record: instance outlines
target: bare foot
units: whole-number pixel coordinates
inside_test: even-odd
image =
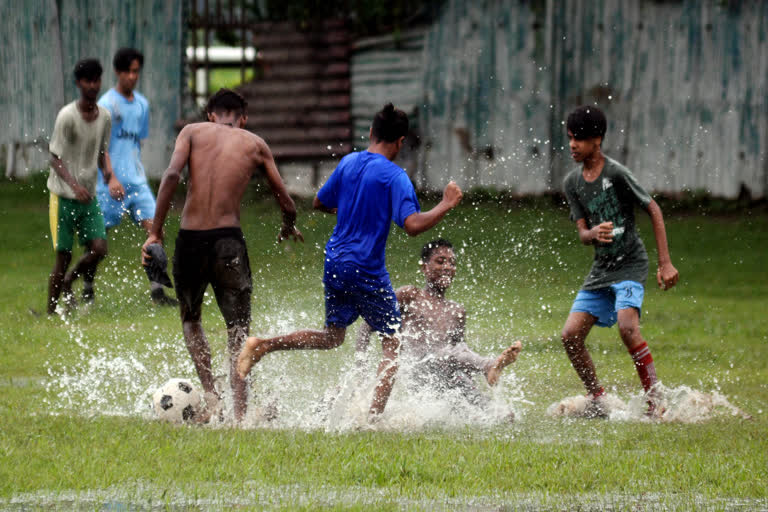
[[[210,392],[205,392],[202,400],[193,418],[193,422],[199,424],[208,424],[213,418],[218,417],[219,421],[223,421],[223,410],[221,406],[221,400],[217,394]]]
[[[522,348],[522,344],[520,341],[516,341],[501,353],[486,374],[487,381],[490,386],[494,386],[497,382],[501,373],[504,368],[516,360]]]
[[[253,337],[248,337],[243,345],[241,352],[237,360],[237,373],[242,379],[246,378],[254,364],[259,361],[266,351],[263,345],[263,340]]]

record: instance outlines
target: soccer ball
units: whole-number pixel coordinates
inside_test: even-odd
[[[155,392],[153,396],[153,406],[156,416],[162,420],[174,423],[183,423],[193,420],[200,410],[202,400],[199,392],[188,379],[173,378],[168,381]]]

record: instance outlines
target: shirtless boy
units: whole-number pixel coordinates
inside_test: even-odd
[[[605,392],[598,380],[593,362],[585,344],[586,338],[593,326],[610,327],[618,322],[619,335],[630,355],[644,390],[648,393],[657,381],[655,366],[647,343],[640,333],[639,323],[649,265],[647,253],[636,229],[634,209],[639,206],[650,216],[658,254],[657,284],[666,291],[678,283],[679,273],[671,263],[662,211],[627,168],[602,153],[601,148],[607,127],[607,121],[602,111],[594,106],[584,106],[573,111],[566,119],[571,156],[579,165],[568,174],[564,181],[564,189],[570,208],[571,218],[576,224],[580,241],[595,248],[593,265],[574,301],[573,305],[562,331],[562,343],[573,366],[585,387],[590,399],[587,416],[607,417],[602,397]],[[656,414],[654,401],[649,400],[649,415]]]
[[[80,276],[92,283],[99,263],[108,254],[104,220],[96,198],[96,188],[99,166],[103,169],[103,177],[112,198],[121,200],[125,191],[113,173],[108,152],[111,124],[110,113],[96,102],[101,84],[102,67],[97,59],[85,59],[78,62],[74,69],[75,82],[80,92],[80,98],[63,107],[58,113],[49,146],[51,157],[50,174],[47,183],[50,194],[50,221],[53,246],[56,253],[55,263],[49,278],[47,309],[48,314],[54,314],[61,294],[70,307],[75,301],[72,291],[73,282]],[[82,244],[87,249],[71,271],[67,272],[72,256],[72,248],[76,231]]]
[[[251,311],[250,303],[252,287],[250,264],[240,222],[241,199],[253,175],[259,172],[263,173],[282,212],[283,222],[277,241],[289,238],[303,240],[301,233],[295,227],[296,212],[294,203],[287,192],[268,146],[263,139],[243,129],[246,123],[246,101],[234,91],[221,89],[210,98],[206,109],[209,122],[196,123],[185,126],[177,138],[173,155],[159,187],[156,211],[149,236],[142,249],[143,264],[148,265],[147,246],[163,242],[163,226],[184,167],[188,165],[187,193],[173,259],[173,273],[185,340],[205,393],[207,413],[202,415],[204,420],[217,410],[219,398],[212,373],[210,348],[201,324],[201,309],[205,289],[211,284],[220,310],[226,322],[230,363],[230,383],[233,394],[235,419],[240,422],[245,415],[247,395],[246,383],[236,372],[236,359],[249,330]]]
[[[444,239],[436,239],[423,246],[421,253],[421,270],[425,278],[425,287],[405,286],[398,289],[396,295],[402,316],[401,341],[401,355],[416,361],[418,373],[427,378],[417,380],[436,383],[439,389],[460,389],[469,401],[476,404],[483,401],[474,384],[472,374],[482,373],[491,387],[496,384],[503,369],[515,361],[521,350],[521,342],[516,341],[496,357],[484,357],[471,350],[465,341],[465,330],[466,312],[461,304],[447,299],[445,296],[456,274],[456,257],[451,243]],[[359,353],[367,350],[372,329],[365,322],[359,331],[356,348]]]
[[[324,276],[326,320],[323,330],[302,330],[268,339],[248,338],[238,362],[240,376],[244,378],[255,364],[267,353],[278,350],[317,349],[332,349],[343,344],[347,327],[361,315],[382,337],[383,356],[378,370],[379,380],[369,412],[371,420],[375,420],[383,411],[389,398],[397,369],[399,342],[395,334],[400,322],[400,314],[385,263],[386,242],[393,221],[413,237],[432,228],[461,200],[462,192],[453,181],[445,187],[442,200],[432,210],[421,212],[414,188],[405,171],[393,162],[403,145],[408,129],[408,116],[390,103],[375,115],[369,135],[370,145],[366,151],[352,153],[344,157],[314,199],[314,209],[337,214],[337,224],[326,246]]]

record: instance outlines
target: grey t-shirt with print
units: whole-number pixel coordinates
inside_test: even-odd
[[[584,218],[589,229],[603,222],[613,222],[614,228],[613,242],[609,244],[596,244],[593,265],[582,286],[582,290],[595,290],[626,280],[631,280],[644,283],[648,274],[648,258],[644,245],[637,232],[634,212],[636,204],[646,210],[651,200],[650,196],[627,168],[610,158],[606,157],[602,172],[593,182],[587,182],[583,176],[581,167],[569,172],[564,181],[564,190],[571,210],[571,221]]]

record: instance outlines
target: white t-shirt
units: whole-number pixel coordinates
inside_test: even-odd
[[[69,172],[79,184],[95,195],[98,176],[98,161],[100,153],[108,152],[111,131],[111,118],[108,110],[98,105],[99,112],[98,117],[89,123],[84,120],[77,108],[76,100],[60,109],[56,119],[53,133],[49,145],[49,151],[60,158]],[[58,196],[72,199],[76,198],[73,190],[51,166],[47,185],[49,190]]]

